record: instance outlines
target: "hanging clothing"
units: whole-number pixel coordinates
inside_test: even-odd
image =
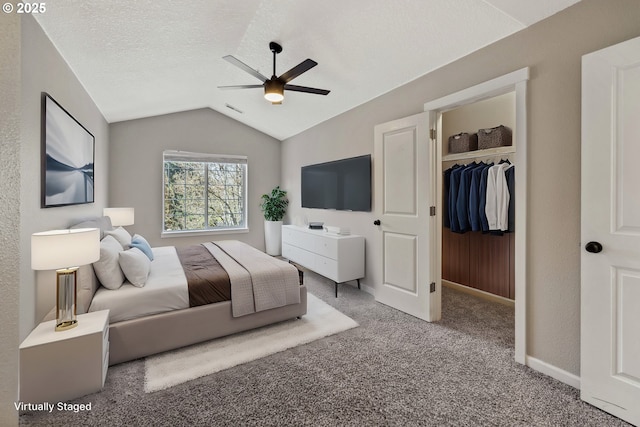
[[[488,172],[487,181],[487,191],[485,207],[485,212],[488,220],[489,230],[506,231],[508,228],[508,207],[510,196],[505,176],[505,171],[513,165],[505,162],[491,167]]]
[[[469,220],[471,231],[482,231],[482,222],[484,216],[484,221],[486,221],[486,214],[484,214],[484,202],[482,202],[482,212],[480,209],[481,191],[482,193],[481,181],[483,172],[490,166],[482,162],[473,170],[471,180],[469,196]]]
[[[515,219],[515,167],[507,160],[502,160],[498,165],[474,162],[467,165],[455,165],[443,172],[443,225],[453,232],[462,233],[473,231],[491,232],[493,234],[501,234],[506,231],[513,231]]]
[[[505,173],[507,184],[508,190],[510,195],[508,211],[508,225],[507,232],[515,232],[515,168],[514,166],[507,169]]]
[[[471,230],[469,208],[469,198],[471,187],[471,178],[473,171],[479,165],[475,162],[464,167],[460,173],[460,178],[456,204],[456,210],[460,232],[463,233]]]
[[[442,208],[443,222],[444,227],[450,228],[449,205],[450,177],[452,169],[459,165],[456,165],[448,169],[443,172],[443,204]]]
[[[460,178],[460,174],[465,167],[459,166],[453,168],[450,175],[450,180],[449,197],[448,206],[449,210],[450,226],[451,231],[459,233],[461,232],[460,226],[458,221],[457,208],[457,199],[458,195]]]
[[[489,225],[485,209],[486,205],[487,181],[489,169],[493,166],[493,162],[482,169],[479,187],[478,208],[478,215],[480,219],[481,231],[485,233],[489,232]]]

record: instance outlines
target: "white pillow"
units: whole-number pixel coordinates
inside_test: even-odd
[[[128,248],[131,243],[132,237],[124,228],[120,227],[112,230],[105,230],[105,236],[109,235],[114,237],[121,245],[123,250],[124,249]]]
[[[151,261],[139,248],[132,248],[130,249],[119,253],[119,264],[127,279],[132,285],[139,287],[143,287],[146,283],[150,268]]]
[[[113,237],[107,234],[100,243],[100,259],[92,264],[99,280],[104,287],[112,290],[120,288],[120,287],[124,281],[124,276],[119,264],[119,254],[122,250],[122,245]]]

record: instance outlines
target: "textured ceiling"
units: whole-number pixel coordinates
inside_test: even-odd
[[[276,0],[135,0],[48,0],[46,13],[34,16],[75,73],[107,120],[113,122],[208,107],[281,140],[285,139],[543,19],[573,4],[579,0]],[[285,48],[277,58],[277,75],[281,74],[307,58],[313,59],[320,64],[294,80],[292,84],[332,90],[327,96],[288,92],[282,105],[272,105],[264,99],[262,89],[220,90],[221,85],[260,84],[259,80],[221,58],[230,54],[269,77],[272,73],[272,55],[267,44],[273,39]],[[243,113],[228,108],[229,104]]]

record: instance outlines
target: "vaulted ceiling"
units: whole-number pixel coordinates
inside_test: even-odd
[[[108,122],[114,122],[208,107],[281,140],[292,136],[556,13],[580,0],[241,0],[148,0],[144,1],[116,0],[49,0],[46,13],[34,16],[86,89]],[[217,86],[259,84],[260,80],[221,58],[230,54],[267,77],[272,76],[272,54],[268,47],[271,40],[283,45],[283,52],[277,56],[277,75],[281,74],[309,57],[320,64],[293,80],[291,84],[332,90],[328,96],[286,91],[283,105],[273,105],[264,99],[262,89],[222,90]]]

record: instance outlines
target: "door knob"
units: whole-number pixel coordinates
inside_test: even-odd
[[[381,221],[378,219],[377,219],[372,223],[375,223],[373,224],[377,226],[381,225]]]
[[[588,242],[585,246],[585,250],[588,252],[593,253],[597,253],[601,252],[603,248],[602,246],[599,242],[591,241],[592,242]]]

